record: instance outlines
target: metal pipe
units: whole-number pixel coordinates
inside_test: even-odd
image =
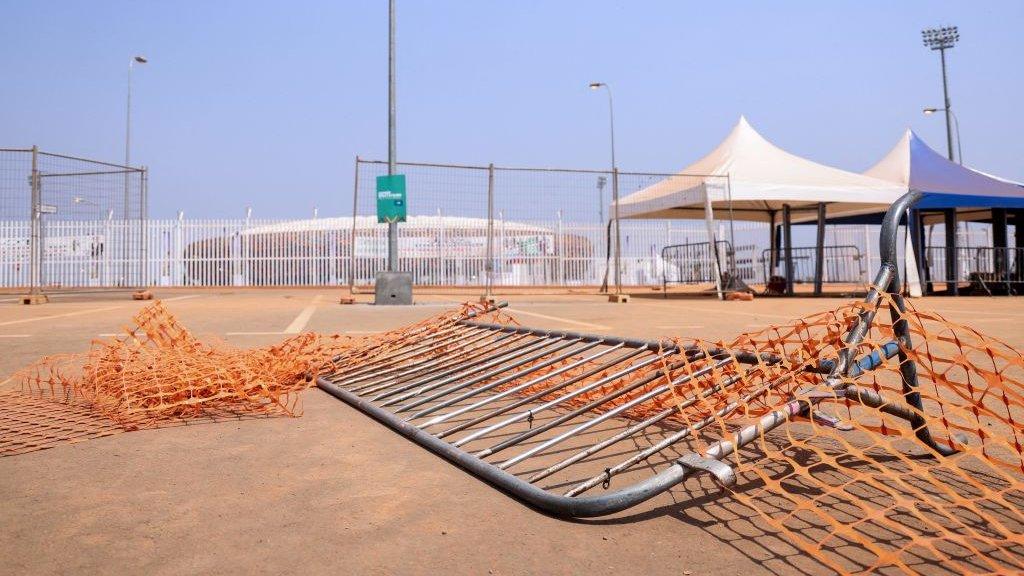
[[[499,468],[505,469],[568,439],[635,406],[671,391],[672,387],[685,383],[696,378],[702,377],[735,361],[731,356],[704,367],[673,381],[668,384],[660,386],[612,409],[578,425],[571,429],[517,455],[499,464]]]
[[[603,516],[627,509],[666,491],[685,480],[691,472],[681,464],[676,463],[654,476],[623,489],[593,497],[570,498],[549,493],[458,449],[411,424],[402,421],[393,414],[365,400],[353,395],[341,387],[322,379],[317,379],[319,387],[427,449],[533,506],[555,516],[582,518]]]
[[[547,359],[532,366],[496,380],[443,401],[435,405],[417,412],[408,417],[407,420],[412,420],[423,417],[479,394],[490,390],[523,377],[536,371],[565,360],[574,355],[579,354],[597,346],[599,343],[586,343],[580,347]],[[461,384],[456,388],[446,391],[441,395],[446,395],[470,384]],[[546,351],[546,355],[553,351]]]
[[[453,375],[457,375],[455,379],[476,372],[472,371],[459,375],[460,372],[477,366],[477,370],[485,369],[493,365],[494,360],[486,354],[495,351],[486,346],[479,348],[470,358],[461,358],[452,366],[440,372],[428,375],[373,397],[372,401],[379,401],[397,394],[403,395],[392,402],[384,404],[385,406],[402,401],[407,398],[420,394],[423,390],[413,392],[408,394],[401,394],[439,379],[445,379]],[[510,334],[507,342],[502,343],[498,348],[498,358],[505,359],[517,352],[528,350],[537,345],[538,341],[527,339],[527,335]],[[520,341],[525,341],[511,348],[502,349],[501,347]],[[443,381],[438,385],[443,385],[453,380],[449,379]],[[389,385],[379,387],[373,392],[389,387]]]
[[[479,331],[479,333],[456,332],[439,341],[433,339],[425,348],[421,348],[416,354],[389,362],[384,360],[368,373],[360,372],[360,378],[346,379],[348,385],[376,377],[368,383],[349,389],[356,392],[379,385],[385,375],[395,383],[406,376],[422,373],[424,369],[457,364],[464,361],[465,357],[461,355],[450,357],[450,354],[461,350],[463,354],[467,352],[479,350],[495,344],[505,339],[507,335],[498,335],[496,339],[475,346],[480,341],[497,335],[485,331]],[[431,354],[443,347],[447,355],[437,354]],[[385,370],[380,370],[380,366],[396,364]],[[426,358],[410,362],[406,361],[426,355]]]
[[[517,359],[507,366],[499,366],[480,375],[458,383],[453,386],[445,388],[418,400],[401,406],[394,412],[405,412],[456,392],[461,389],[494,377],[506,371],[515,369],[548,356],[576,343],[581,340],[555,340],[558,344],[550,348],[545,348],[553,342],[542,340],[539,346],[528,348],[523,352],[530,352],[529,356]],[[418,396],[443,385],[451,383],[465,377],[467,374],[458,374],[441,382],[422,387],[414,396]],[[505,360],[497,364],[505,364]]]
[[[507,412],[558,391],[594,375],[609,369],[614,366],[633,359],[638,356],[647,352],[645,349],[635,349],[625,354],[588,370],[583,373],[553,385],[546,389],[538,391],[509,404],[445,430],[437,434],[437,438],[442,438],[476,425]]]
[[[476,410],[490,403],[514,394],[582,365],[592,362],[601,357],[621,348],[622,343],[615,346],[603,349],[588,357],[583,358],[550,372],[531,379],[526,382],[474,403],[436,417],[420,425],[421,428],[427,428],[439,424],[464,413]]]
[[[737,382],[742,380],[742,376],[736,375],[729,378],[702,391],[700,395],[693,396],[679,404],[670,407],[620,432],[561,461],[530,477],[527,481],[533,483],[551,475],[573,464],[589,457],[612,445],[628,438],[652,425],[657,423],[694,404],[699,400],[728,387]]]
[[[665,353],[678,351],[676,344],[670,340],[663,340],[659,341],[619,337],[599,334],[565,331],[558,333],[563,334],[565,338],[572,338],[587,342],[599,341],[609,345],[622,343],[629,347],[638,348],[646,348],[652,350],[660,350]],[[547,336],[554,331],[526,327],[469,321],[460,321],[462,325],[474,326],[502,331],[511,331],[542,336]],[[685,346],[683,350],[697,350],[696,346]]]
[[[568,413],[553,419],[540,426],[533,428],[492,446],[474,453],[480,457],[485,457],[507,449],[570,420],[607,402],[643,386],[659,378],[666,377],[673,370],[682,367],[685,363],[677,362],[638,380],[606,394]]]
[[[536,408],[512,416],[495,424],[468,435],[454,442],[454,446],[460,446],[478,438],[485,436],[493,432],[516,422],[527,419],[536,414],[556,406],[564,401],[580,395],[613,381],[638,369],[642,368],[662,359],[662,356],[654,355],[644,360],[598,380],[543,404]]]

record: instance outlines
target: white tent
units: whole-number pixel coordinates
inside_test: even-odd
[[[926,193],[916,208],[925,209],[952,208],[1024,208],[1024,184],[989,175],[952,162],[931,148],[912,131],[908,129],[899,141],[882,160],[866,171],[866,175],[899,184],[905,190],[910,189]]]
[[[710,199],[710,210],[728,210],[734,220],[778,221],[772,216],[787,204],[791,207],[794,222],[815,220],[818,203],[825,203],[828,216],[848,216],[883,211],[905,191],[905,187],[891,182],[822,165],[784,151],[764,138],[742,116],[728,136],[712,151],[674,176],[622,198],[619,203],[619,217],[637,219],[700,219],[708,216],[706,203]]]

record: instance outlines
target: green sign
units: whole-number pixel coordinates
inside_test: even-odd
[[[405,175],[397,174],[395,175],[377,176],[376,181],[377,208],[378,223],[405,222],[407,213]]]

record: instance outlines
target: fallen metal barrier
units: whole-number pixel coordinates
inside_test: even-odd
[[[425,335],[409,353],[344,367],[319,379],[319,387],[432,451],[539,508],[562,517],[593,517],[624,510],[667,490],[696,474],[708,474],[724,486],[735,481],[727,457],[798,415],[833,424],[835,419],[815,412],[813,397],[794,397],[700,453],[675,451],[677,445],[765,392],[755,389],[699,420],[670,428],[663,425],[704,399],[745,382],[751,374],[791,360],[750,350],[681,346],[671,341],[653,341],[480,322],[471,317],[457,321],[448,329]],[[912,361],[902,365],[907,404],[880,396],[872,390],[849,385],[849,379],[869,372],[903,349],[894,341],[860,356],[857,348],[870,326],[883,291],[872,289],[864,300],[865,311],[846,336],[847,348],[835,357],[788,368],[777,375],[786,381],[812,373],[835,396],[845,396],[913,421],[918,439],[943,454],[950,449],[936,444],[914,410],[916,378]],[[895,261],[895,242],[883,238],[883,255],[889,256],[875,279],[875,286],[888,288],[895,319],[902,310]],[[642,406],[648,416],[628,426],[616,418]],[[586,495],[594,488],[620,482],[620,476],[629,478],[624,487],[599,495]],[[906,323],[894,323],[896,339],[910,341]],[[690,396],[679,397],[680,389],[701,382]],[[887,219],[889,231],[895,230],[898,214]],[[664,406],[651,414],[651,402]],[[779,382],[767,382],[763,388],[777,387]]]
[[[730,341],[645,340],[520,326],[498,306],[486,308],[471,306],[371,338],[336,357],[333,371],[318,378],[318,386],[435,453],[532,506],[558,517],[594,517],[624,511],[671,489],[677,503],[699,502],[695,514],[718,507],[733,516],[735,503],[749,510],[741,532],[766,530],[838,573],[927,572],[938,565],[952,572],[1003,573],[1024,570],[1024,357],[1005,343],[931,312],[908,309],[901,295],[896,251],[899,219],[919,196],[911,193],[894,204],[882,222],[881,267],[864,300],[738,336]]]

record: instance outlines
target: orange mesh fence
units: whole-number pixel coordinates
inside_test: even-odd
[[[0,393],[0,455],[11,455],[123,431],[174,425],[197,419],[219,419],[228,417],[295,416],[301,414],[300,392],[314,384],[316,376],[340,363],[366,362],[407,347],[425,332],[442,328],[481,308],[472,304],[399,329],[369,336],[299,334],[271,346],[243,350],[216,340],[201,340],[184,328],[159,301],[139,311],[121,337],[94,341],[88,353],[47,356],[13,376],[21,390]]]

